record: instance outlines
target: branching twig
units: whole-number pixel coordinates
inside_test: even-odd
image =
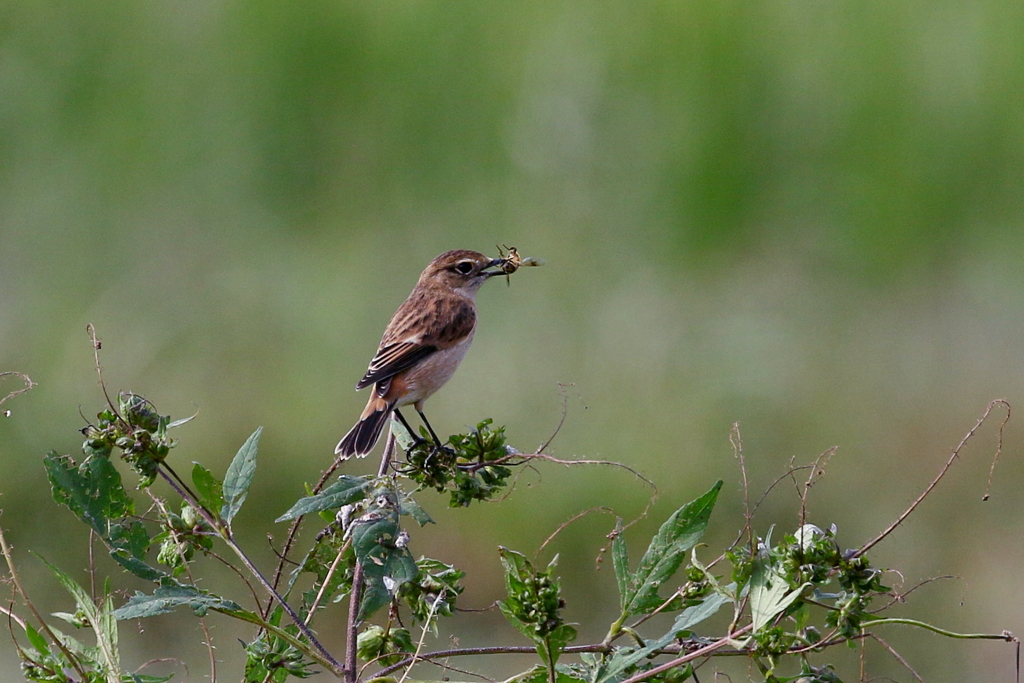
[[[953,450],[949,458],[936,477],[907,509],[894,522],[875,538],[868,542],[853,554],[854,558],[861,556],[893,532],[918,506],[931,492],[943,478],[966,444],[974,435],[976,431],[988,418],[994,407],[999,406],[1005,407],[1007,411],[1007,417],[1000,426],[998,434],[998,446],[996,458],[1001,451],[1003,430],[1009,417],[1010,409],[1009,403],[1004,399],[996,399],[989,403],[982,415]]]
[[[616,514],[612,508],[602,506],[587,509],[577,513],[561,524],[543,541],[534,553],[535,560],[549,543],[566,528],[576,521],[594,512],[601,512],[609,514]]]
[[[430,627],[430,623],[434,616],[437,606],[446,595],[445,591],[440,591],[432,603],[429,610],[423,625],[421,634],[415,650],[412,656],[412,661],[409,666],[403,673],[398,683],[404,683],[411,671],[412,667],[422,650],[426,636]]]
[[[741,636],[752,629],[752,623],[712,643],[680,657],[648,670],[644,671],[624,680],[622,683],[639,683],[671,669],[696,659],[706,656],[719,649],[735,641],[737,637]]]
[[[94,366],[98,376],[98,380],[103,394],[111,410],[120,417],[115,405],[108,394],[99,357],[99,352],[102,347],[102,342],[97,337],[94,325],[88,322],[86,329],[92,343],[94,358]]]
[[[180,538],[179,534],[168,521],[172,518],[163,500],[153,494],[150,488],[144,490],[159,510],[166,522],[169,536],[175,544],[175,548],[190,582],[195,585],[196,581],[192,573],[186,552],[186,548]],[[207,647],[210,670],[210,683],[216,683],[217,678],[216,657],[211,634],[205,616],[199,616],[199,622],[204,634],[204,643]],[[90,562],[92,558],[92,541],[93,533],[90,528]],[[96,572],[89,572],[94,576]],[[94,591],[93,599],[96,600]]]
[[[537,650],[536,646],[490,646],[486,647],[456,648],[431,652],[418,655],[416,660],[426,662],[436,659],[463,656],[510,654],[536,654]],[[574,646],[568,646],[561,651],[565,654],[594,653],[609,652],[610,648],[602,643]],[[401,660],[382,669],[374,674],[376,678],[382,677],[407,666],[413,661],[412,655],[405,657]]]
[[[753,516],[750,508],[749,497],[749,487],[742,442],[742,438],[738,422],[734,422],[730,431],[729,440],[734,452],[734,456],[738,462],[742,479],[742,484],[744,508],[744,531],[748,536],[749,546],[752,551],[755,547],[755,541],[752,523]]]
[[[0,378],[11,376],[19,378],[26,384],[23,388],[9,392],[0,399],[0,406],[9,399],[26,392],[32,389],[36,384],[29,376],[23,373],[15,371],[5,371],[0,373]],[[10,416],[10,411],[3,411],[4,416]]]
[[[833,446],[821,453],[815,460],[810,467],[811,470],[800,492],[800,498],[801,504],[800,509],[799,526],[802,527],[806,524],[806,513],[808,496],[811,488],[819,477],[824,476],[824,468],[828,461],[838,450],[838,446]]]
[[[0,605],[0,613],[5,614],[9,619],[15,621],[23,631],[26,627],[26,622],[19,617],[14,613],[12,608],[7,608]]]
[[[51,629],[28,597],[20,581],[2,527],[0,527],[0,548],[7,564],[10,577],[15,589],[24,603],[30,610],[42,629],[53,643],[59,648],[80,676],[82,680],[86,680],[87,676],[76,656],[66,647],[63,641]]]
[[[293,545],[298,535],[298,531],[305,516],[299,516],[294,519],[289,527],[284,544],[280,552],[276,553],[279,559],[276,567],[271,585],[276,590],[284,573],[284,568]],[[312,495],[319,493],[333,474],[342,464],[343,460],[337,459],[322,474],[316,485],[311,490]],[[270,598],[263,612],[264,619],[269,615],[274,601]]]
[[[900,664],[904,666],[919,683],[925,683],[924,679],[920,676],[900,654],[884,640],[875,634],[867,634],[873,639],[885,648]]]
[[[268,580],[263,575],[242,549],[234,540],[231,533],[202,506],[184,490],[177,483],[162,467],[157,470],[174,491],[182,498],[195,508],[209,525],[214,529],[218,530],[220,536],[239,558],[248,570],[267,591],[274,601],[281,606],[315,650],[316,657],[321,664],[331,669],[336,675],[340,675],[344,672],[344,668],[318,640],[304,622],[278,593]]]
[[[555,439],[563,427],[567,417],[568,407],[568,398],[566,392],[566,388],[570,386],[576,387],[573,383],[560,383],[558,385],[562,398],[562,405],[560,418],[558,423],[552,433],[550,437],[537,448],[537,452],[545,451]]]
[[[332,579],[343,556],[351,543],[351,538],[343,543],[329,569],[307,614],[305,622],[307,626],[310,624],[319,606],[327,587]]]

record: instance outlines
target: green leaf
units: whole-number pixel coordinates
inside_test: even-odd
[[[134,503],[123,487],[120,475],[108,457],[93,457],[76,467],[71,459],[52,451],[43,459],[52,489],[52,494],[55,501],[68,507],[82,521],[91,527],[102,537],[107,538],[109,519],[134,514]]]
[[[40,556],[37,555],[74,599],[78,609],[88,620],[97,638],[97,647],[103,659],[108,683],[121,683],[121,671],[116,620],[111,615],[112,599],[109,595],[105,598],[101,607],[97,607],[87,592],[66,573]]]
[[[615,536],[612,543],[612,554],[613,564],[620,596],[620,607],[624,612],[628,606],[627,595],[628,589],[632,576],[629,570],[628,549],[623,534],[623,526],[621,518],[617,518],[614,532]]]
[[[391,432],[395,434],[397,445],[405,451],[409,451],[416,443],[414,437],[393,414],[390,423]]]
[[[222,509],[225,503],[223,488],[223,483],[216,478],[208,469],[198,462],[194,462],[192,473],[192,480],[196,488],[200,503],[213,514],[218,514]]]
[[[542,665],[538,665],[508,681],[507,683],[549,683],[550,674],[548,668]],[[587,679],[581,676],[579,671],[575,671],[570,667],[562,665],[556,665],[556,683],[584,683]]]
[[[785,578],[772,567],[767,557],[758,557],[755,562],[749,585],[749,594],[753,628],[756,632],[771,624],[775,618],[795,602],[810,583],[806,583],[792,590]]]
[[[681,632],[688,631],[717,612],[720,607],[731,600],[723,594],[711,593],[700,604],[689,607],[677,616],[670,630],[660,638],[647,641],[644,647],[632,648],[619,648],[599,669],[593,683],[612,683],[623,679],[626,671],[647,659],[655,652],[666,647],[674,641]]]
[[[239,450],[229,466],[223,484],[224,505],[221,511],[221,518],[229,525],[243,504],[254,476],[257,462],[257,451],[259,438],[263,427],[259,427],[246,441]]]
[[[111,550],[110,554],[113,559],[125,569],[138,577],[151,582],[158,582],[167,576],[167,574],[151,566],[145,562],[137,558],[131,556],[120,550]]]
[[[396,596],[402,585],[416,579],[419,573],[415,560],[407,548],[396,544],[400,531],[396,515],[392,513],[367,521],[354,521],[352,536],[352,546],[358,562],[362,565],[365,583],[360,605],[358,619],[363,620],[388,603]]]
[[[538,654],[543,661],[557,661],[564,648],[577,637],[577,631],[573,626],[566,624],[561,624],[550,633],[538,642]]]
[[[168,578],[150,595],[138,592],[123,606],[111,612],[117,620],[124,620],[149,617],[168,613],[178,606],[187,605],[199,616],[204,616],[209,609],[234,614],[247,614],[237,603],[195,588],[175,582]]]
[[[519,617],[515,596],[529,593],[527,582],[534,574],[533,567],[522,553],[499,546],[499,557],[505,572],[506,595],[510,597],[498,602],[499,609],[510,623],[527,638],[532,641],[537,642],[537,634],[533,624],[525,622]]]
[[[719,480],[707,493],[676,511],[662,526],[654,537],[627,586],[622,603],[626,606],[622,612],[627,616],[646,613],[656,608],[664,601],[658,594],[659,588],[670,579],[685,559],[686,553],[697,544],[706,529],[712,511],[723,482]]]
[[[530,640],[536,642],[536,634],[532,625],[524,622],[519,618],[507,600],[497,602],[499,609],[506,618],[510,624],[514,626],[520,633]]]
[[[32,624],[26,621],[24,624],[24,630],[31,646],[37,650],[41,654],[49,651],[49,643],[32,625]]]
[[[375,482],[371,477],[357,477],[342,475],[338,481],[326,488],[318,494],[300,499],[285,513],[274,521],[278,522],[287,521],[308,514],[330,509],[335,509],[364,499]]]
[[[170,429],[178,427],[183,425],[193,420],[198,414],[198,412],[191,416],[170,422],[166,425],[166,429]]]
[[[520,590],[525,586],[525,582],[534,572],[531,564],[523,554],[503,547],[499,547],[499,554],[500,560],[505,570],[506,587],[509,593]]]
[[[428,513],[419,505],[419,503],[410,496],[405,496],[402,501],[401,506],[401,513],[410,515],[422,527],[426,525],[435,523]]]
[[[139,520],[134,520],[129,523],[110,524],[110,533],[105,539],[110,547],[127,553],[132,557],[143,560],[151,543],[151,539],[144,525]]]

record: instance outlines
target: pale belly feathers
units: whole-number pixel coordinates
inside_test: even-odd
[[[412,404],[419,404],[437,391],[452,377],[466,353],[474,336],[472,332],[468,337],[459,343],[449,348],[435,352],[406,372],[403,379],[407,389],[406,395],[397,401],[396,407]]]

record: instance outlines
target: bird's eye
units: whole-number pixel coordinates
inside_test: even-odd
[[[463,261],[456,264],[454,268],[459,274],[467,275],[471,273],[473,269],[474,265],[472,261]]]

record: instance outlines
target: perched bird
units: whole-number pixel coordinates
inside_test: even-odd
[[[475,295],[482,284],[492,276],[506,274],[501,268],[507,259],[491,259],[479,252],[468,250],[452,250],[439,255],[422,272],[413,291],[392,317],[366,373],[356,385],[356,391],[373,385],[373,391],[358,421],[336,446],[335,453],[341,461],[354,456],[363,457],[373,449],[392,413],[415,435],[398,408],[412,403],[438,447],[441,443],[423,413],[423,403],[451,378],[473,340],[476,320]]]

